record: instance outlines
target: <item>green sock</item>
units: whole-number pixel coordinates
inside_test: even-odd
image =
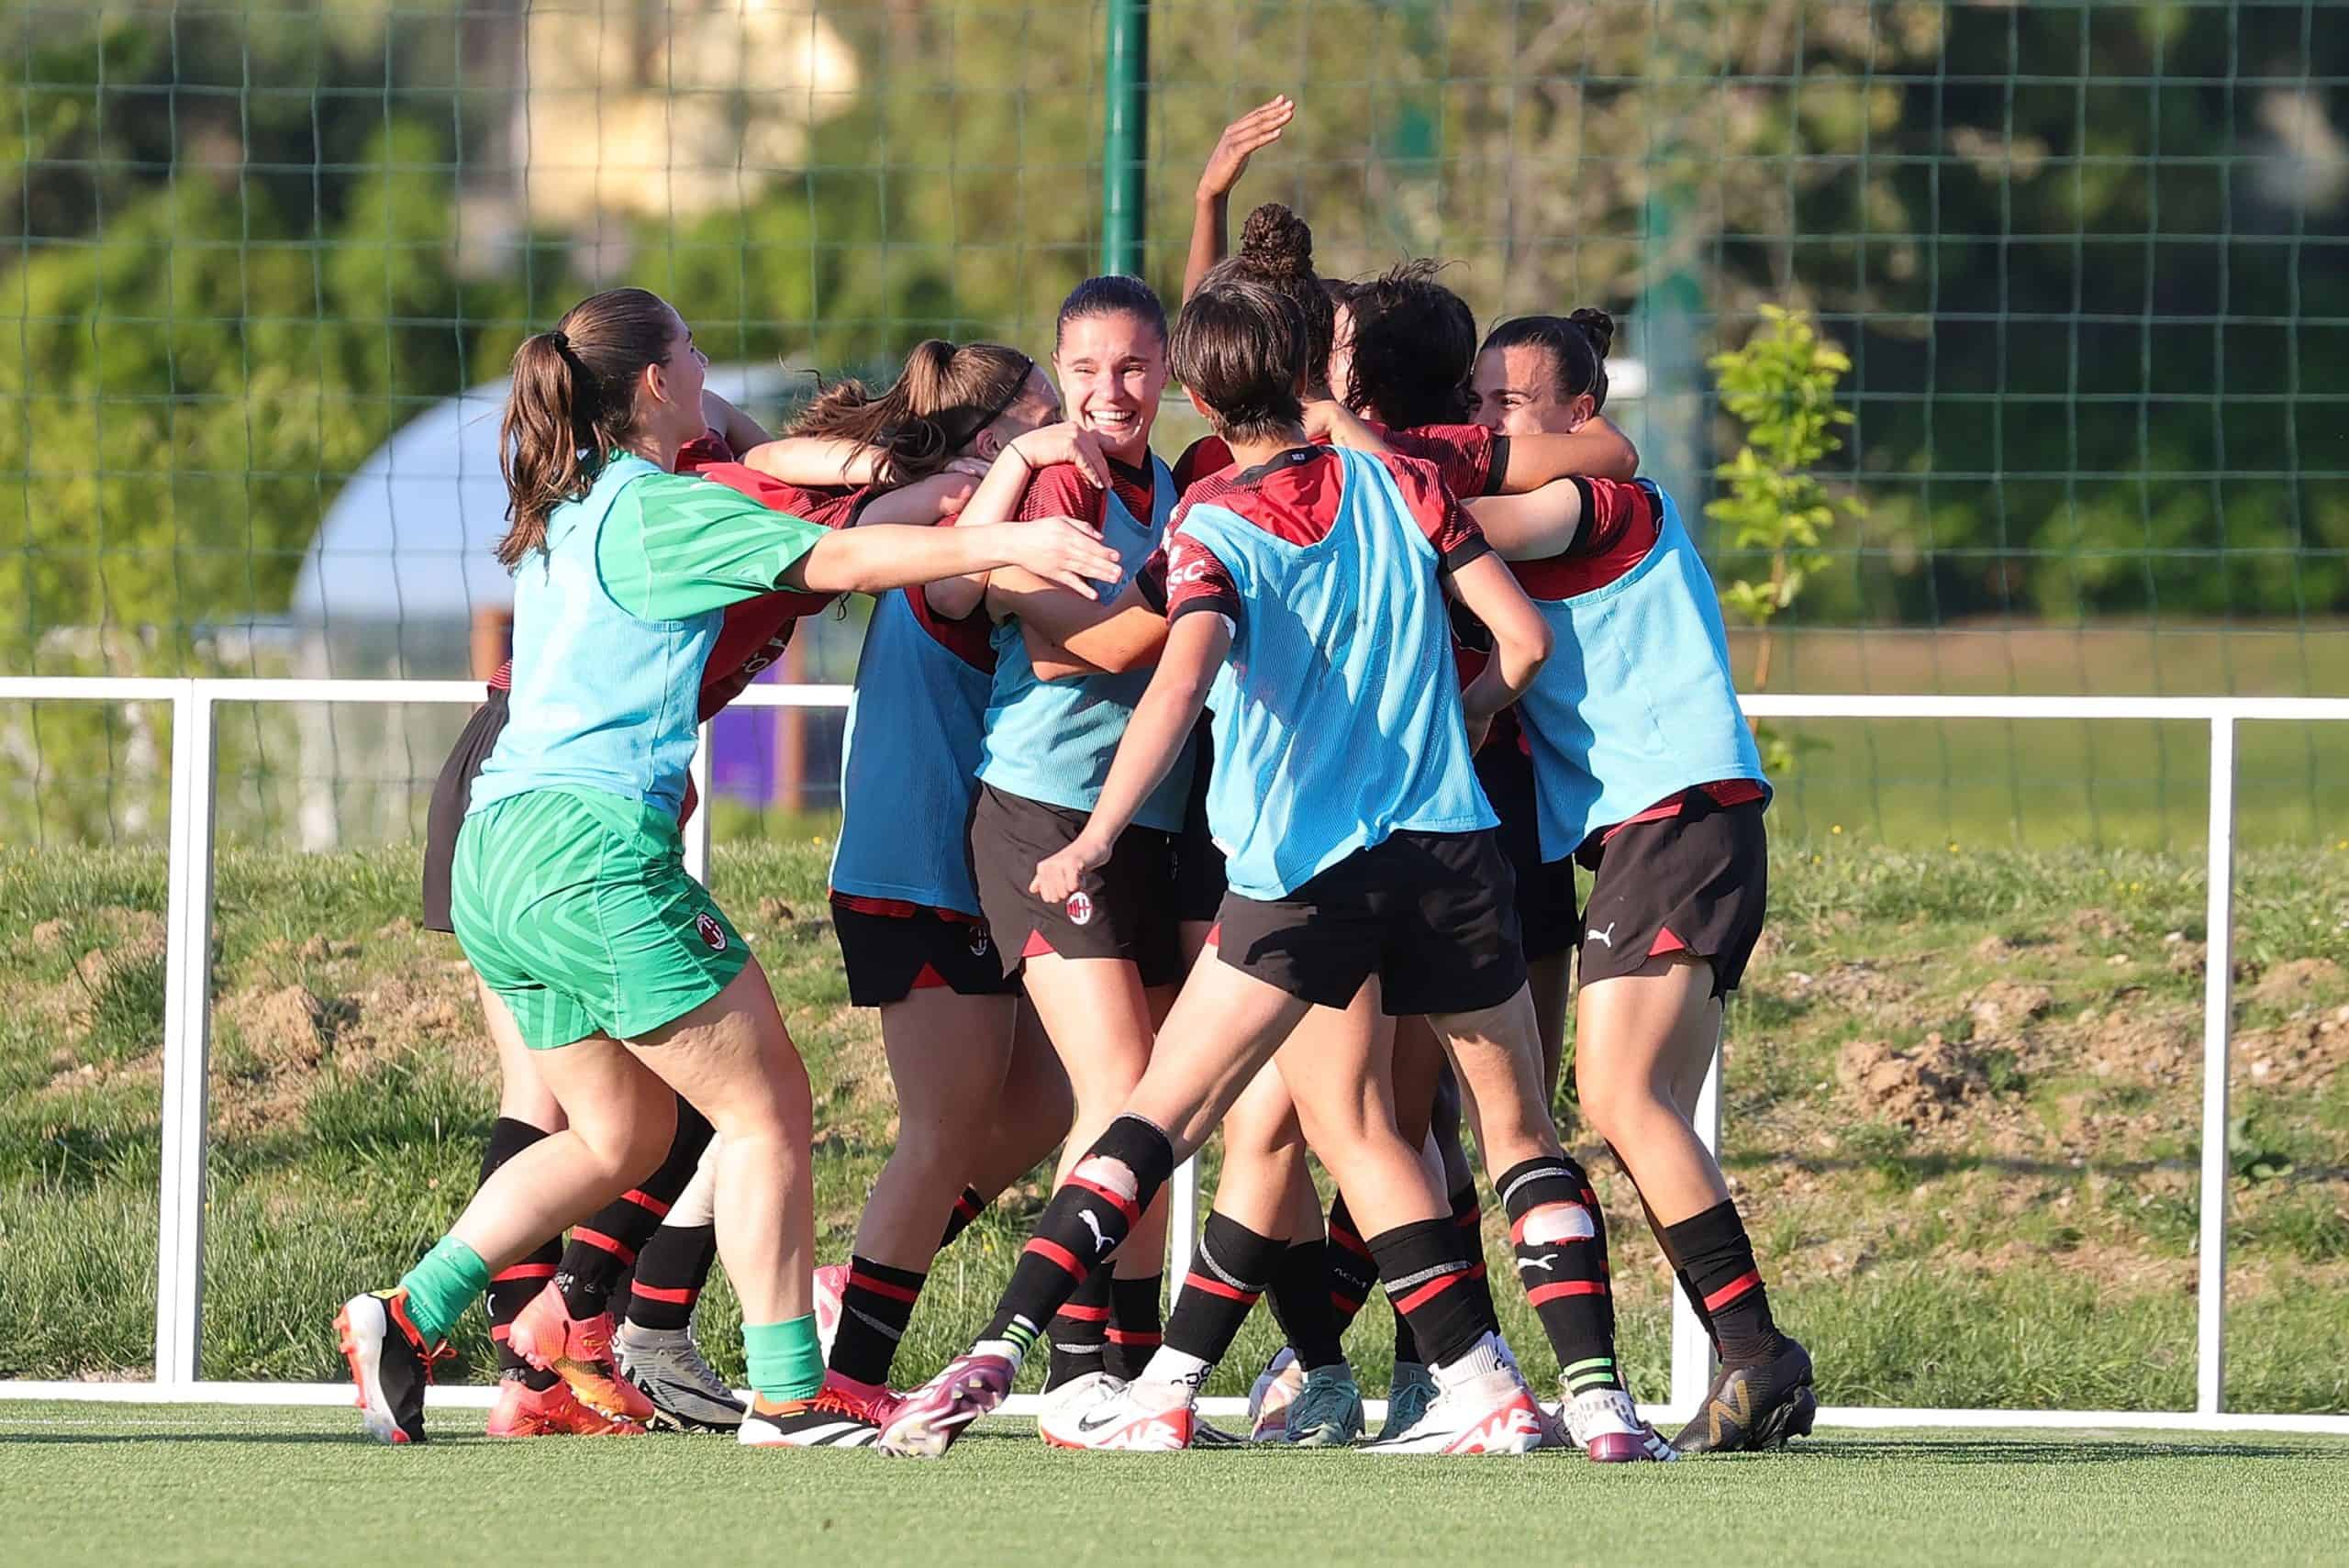
[[[452,1235],[444,1237],[399,1282],[408,1294],[407,1311],[411,1321],[430,1345],[447,1339],[449,1331],[489,1284],[491,1270],[474,1251]]]
[[[812,1397],[822,1387],[825,1367],[812,1314],[775,1323],[742,1325],[742,1335],[751,1387],[771,1403]]]

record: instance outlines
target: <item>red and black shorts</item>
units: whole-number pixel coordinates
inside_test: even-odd
[[[1635,973],[1655,957],[1684,951],[1710,962],[1716,998],[1737,987],[1762,929],[1766,911],[1767,856],[1763,801],[1755,800],[1723,806],[1699,787],[1682,794],[1676,815],[1630,822],[1585,844],[1577,858],[1597,875],[1587,908],[1578,975],[1579,984]]]
[[[916,991],[941,987],[961,995],[1016,995],[1018,983],[1006,977],[992,941],[988,926],[982,920],[910,905],[883,912],[853,904],[834,894],[831,917],[853,1006],[879,1007],[901,1001]]]
[[[468,808],[472,785],[508,721],[508,692],[503,687],[491,687],[483,705],[474,711],[461,732],[434,784],[429,806],[422,877],[422,924],[426,929],[453,932],[451,917],[451,873],[456,840]]]
[[[1470,1012],[1505,1003],[1525,984],[1526,970],[1513,896],[1513,875],[1493,832],[1458,834],[1401,832],[1335,863],[1277,901],[1259,901],[1227,894],[1216,934],[1219,960],[1303,1001],[1342,1009],[1373,973],[1382,980],[1382,1006],[1390,1017]]]
[[[1184,973],[1176,913],[1174,834],[1131,825],[1121,834],[1108,862],[1085,874],[1077,892],[1063,902],[1047,903],[1030,892],[1038,863],[1074,843],[1087,821],[1088,813],[1009,795],[983,783],[973,808],[970,840],[982,910],[995,936],[1004,975],[1017,977],[1028,957],[1049,953],[1066,958],[1114,958],[1134,962],[1144,986],[1178,984]]]
[[[1573,951],[1583,937],[1572,861],[1544,863],[1542,860],[1533,762],[1513,734],[1495,738],[1476,754],[1475,766],[1480,784],[1500,823],[1496,837],[1515,875],[1516,899],[1525,956],[1529,962]]]

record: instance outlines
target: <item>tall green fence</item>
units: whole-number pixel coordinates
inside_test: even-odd
[[[462,674],[469,612],[495,598],[477,428],[369,464],[394,434],[497,376],[515,342],[596,284],[628,280],[666,292],[771,413],[820,372],[879,371],[920,335],[991,335],[1044,352],[1057,299],[1106,255],[1175,288],[1200,161],[1225,120],[1278,91],[1302,105],[1283,142],[1257,157],[1234,203],[1283,199],[1312,221],[1324,272],[1362,275],[1409,256],[1440,256],[1482,320],[1593,303],[1622,320],[1624,418],[1694,517],[1730,446],[1704,363],[1776,303],[1808,308],[1851,357],[1849,440],[1831,479],[1867,506],[1837,531],[1772,651],[1774,690],[2335,693],[2348,688],[2349,27],[2329,4],[1790,0],[1164,0],[1153,6],[1031,0],[417,0],[149,4],[91,0],[0,12],[0,232],[9,320],[0,317],[0,668],[11,673],[216,671]],[[1998,727],[1810,727],[1788,820],[1911,836],[2052,832],[2157,840],[2199,828],[2199,754],[2144,724],[2015,736]],[[145,833],[161,784],[153,716],[0,704],[0,836]],[[254,720],[223,744],[253,779],[256,824],[287,810],[266,781],[373,771],[410,822],[440,737],[361,743],[341,714],[281,736]],[[2305,837],[2336,820],[2339,751],[2299,734],[2276,740],[2245,810]],[[1714,540],[1717,574],[1755,569]]]

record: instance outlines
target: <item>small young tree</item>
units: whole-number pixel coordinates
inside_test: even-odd
[[[1763,323],[1741,348],[1710,358],[1722,405],[1744,427],[1745,441],[1731,460],[1716,468],[1727,492],[1704,508],[1738,551],[1765,551],[1766,575],[1730,581],[1720,594],[1724,610],[1757,629],[1756,653],[1750,690],[1766,690],[1770,671],[1772,621],[1796,600],[1809,578],[1827,562],[1820,545],[1839,513],[1856,519],[1865,509],[1856,496],[1832,496],[1811,469],[1842,444],[1835,430],[1854,418],[1835,404],[1835,386],[1850,367],[1848,356],[1819,336],[1807,314],[1765,304]],[[1766,763],[1776,772],[1792,765],[1794,752],[1784,742],[1764,738]]]

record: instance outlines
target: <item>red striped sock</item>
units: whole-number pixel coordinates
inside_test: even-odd
[[[639,1254],[631,1281],[626,1319],[640,1328],[664,1332],[688,1328],[693,1312],[715,1259],[714,1226],[663,1226],[659,1227]]]
[[[1757,1364],[1776,1354],[1780,1336],[1771,1314],[1767,1294],[1752,1246],[1733,1201],[1726,1200],[1697,1216],[1664,1228],[1665,1247],[1683,1267],[1713,1329],[1722,1362],[1731,1366]]]
[[[860,1384],[885,1385],[888,1380],[895,1356],[926,1280],[926,1273],[881,1264],[852,1255],[841,1299],[841,1318],[828,1368]]]

